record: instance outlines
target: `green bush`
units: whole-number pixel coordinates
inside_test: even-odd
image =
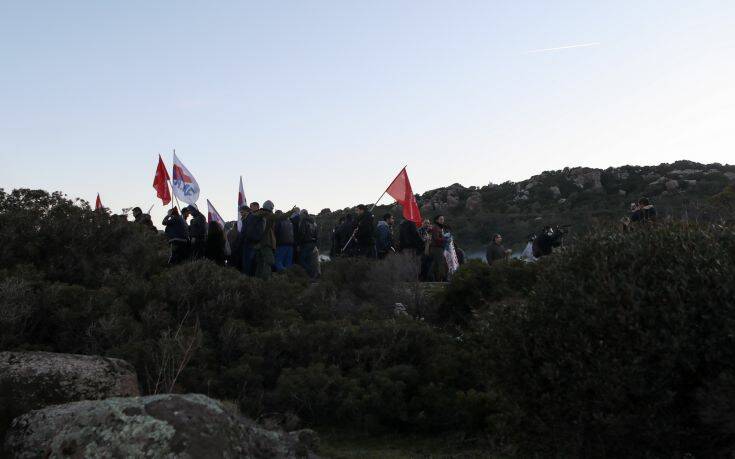
[[[735,362],[735,259],[733,230],[724,231],[695,226],[668,225],[641,229],[626,233],[607,231],[588,234],[559,256],[551,257],[540,262],[538,277],[529,299],[521,305],[493,304],[475,336],[487,351],[488,369],[497,388],[517,411],[517,421],[511,426],[517,444],[544,455],[581,456],[667,456],[690,453],[703,458],[733,450],[735,435],[733,411],[728,411],[733,390],[733,369]]]

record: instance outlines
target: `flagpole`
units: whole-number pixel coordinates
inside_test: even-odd
[[[169,185],[171,186],[171,190],[173,198],[176,200],[176,205],[179,209],[179,212],[181,212],[181,207],[179,202],[174,192],[173,191],[173,187],[170,177],[169,179]],[[175,157],[175,149],[173,149],[173,154]],[[172,209],[173,207],[173,199],[172,201]]]
[[[369,212],[372,212],[378,203],[383,197],[387,192],[387,191],[393,184],[398,177],[403,173],[407,166],[406,164],[399,172],[392,182],[391,180],[389,185],[380,196],[376,202],[371,206]],[[355,236],[357,231],[357,227],[341,251],[344,252],[349,244],[351,243]]]

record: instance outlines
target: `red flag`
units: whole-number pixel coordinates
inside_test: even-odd
[[[157,197],[162,200],[163,205],[168,205],[171,201],[171,196],[168,183],[170,179],[166,168],[159,154],[159,161],[153,183],[153,187],[157,192]]]
[[[385,192],[395,199],[403,208],[403,215],[405,219],[414,222],[417,226],[421,226],[422,220],[419,208],[412,189],[405,167],[396,177]]]
[[[100,197],[99,192],[97,195],[95,206],[95,210],[99,210],[104,208],[103,207]]]

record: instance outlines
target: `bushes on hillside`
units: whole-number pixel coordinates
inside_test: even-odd
[[[562,255],[542,260],[532,295],[523,306],[493,305],[484,318],[485,327],[477,331],[478,344],[487,348],[488,370],[497,388],[518,411],[518,421],[513,430],[518,444],[538,449],[534,452],[566,456],[624,456],[646,454],[657,456],[688,453],[703,457],[719,454],[735,446],[734,412],[728,411],[731,403],[720,404],[733,395],[733,369],[735,365],[735,271],[734,232],[692,226],[675,225],[641,229],[628,233],[599,232],[585,236]]]

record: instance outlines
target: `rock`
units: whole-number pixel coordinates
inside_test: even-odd
[[[735,182],[735,172],[726,172],[723,174],[729,181],[734,182]]]
[[[594,171],[578,174],[572,179],[579,189],[586,188],[597,190],[598,189],[602,189],[601,176],[601,171],[597,170],[598,171]]]
[[[52,406],[25,414],[16,419],[6,437],[4,449],[18,458],[53,457],[217,457],[315,457],[312,448],[318,443],[313,432],[304,431],[287,434],[267,430],[246,419],[227,412],[220,403],[201,394],[164,394],[144,397],[116,398],[94,401],[84,401]]]
[[[692,188],[696,186],[697,182],[697,180],[684,180],[685,185],[686,183],[687,188]]]
[[[670,172],[669,171],[669,175],[673,175],[679,177],[689,176],[694,175],[701,174],[703,171],[700,169],[686,169],[682,170],[674,170]]]
[[[669,180],[665,182],[666,189],[669,191],[673,191],[679,188],[679,184],[677,180]]]
[[[621,189],[617,191],[620,196],[625,196],[627,195],[627,191],[622,189]]]
[[[550,186],[549,189],[555,199],[560,197],[561,196],[561,192],[558,186]]]
[[[460,198],[458,194],[455,190],[450,190],[447,192],[446,201],[447,208],[454,209],[460,206]]]
[[[568,199],[562,198],[558,200],[559,205],[560,204],[564,204],[567,200]]]
[[[465,205],[466,209],[469,210],[474,211],[480,208],[482,202],[482,198],[480,193],[476,192],[469,195],[467,199]]]
[[[659,185],[663,185],[666,183],[667,179],[666,177],[660,176],[659,178],[653,181],[648,184],[649,187],[654,187]]]
[[[140,395],[136,373],[132,365],[122,360],[95,356],[64,354],[44,352],[0,352],[0,437],[10,424],[13,418],[29,411],[51,405],[83,400],[89,400]]]

